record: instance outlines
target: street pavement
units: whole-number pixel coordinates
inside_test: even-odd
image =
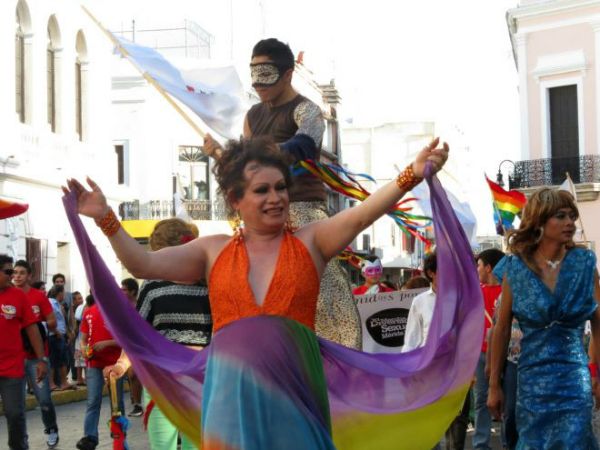
[[[83,423],[86,407],[86,401],[80,401],[56,406],[60,440],[56,450],[74,450],[77,442],[83,435]],[[37,408],[26,413],[27,426],[30,448],[32,450],[46,450],[46,436],[43,432],[43,427],[40,410]],[[143,430],[142,417],[128,417],[130,425],[127,436],[130,450],[148,450],[149,446],[145,431]],[[112,450],[112,441],[107,424],[110,418],[110,403],[108,397],[104,397],[101,412],[101,416],[99,424],[99,444],[96,450]],[[8,439],[5,417],[0,417],[0,449],[7,448]],[[131,406],[127,397],[125,405],[127,413],[131,410]]]
[[[60,442],[55,450],[73,450],[77,441],[83,436],[83,422],[86,406],[85,400],[71,403],[56,406],[58,423],[60,430]],[[47,448],[40,411],[36,408],[27,412],[27,423],[30,447],[31,450],[43,450]],[[130,424],[127,439],[130,450],[149,450],[149,444],[142,423],[142,417],[128,417]],[[101,412],[101,417],[99,426],[100,440],[97,450],[112,450],[112,442],[107,424],[110,417],[110,406],[108,398],[104,396]],[[6,448],[7,438],[6,422],[4,417],[0,417],[0,448]],[[494,423],[494,431],[491,443],[492,450],[501,450],[499,434],[499,423]],[[472,431],[467,434],[466,450],[472,449]],[[131,408],[128,396],[126,394],[126,412],[130,412]]]

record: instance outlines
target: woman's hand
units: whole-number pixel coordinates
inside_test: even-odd
[[[77,179],[71,179],[67,180],[67,187],[62,187],[63,193],[68,194],[71,192],[75,192],[77,196],[78,208],[78,213],[96,220],[100,220],[108,214],[109,208],[106,199],[100,188],[94,181],[87,177],[86,180],[92,191],[88,191]]]
[[[412,168],[415,175],[420,178],[424,177],[425,168],[427,161],[431,161],[432,165],[433,173],[437,173],[444,165],[448,157],[449,148],[448,144],[444,142],[441,148],[437,148],[439,142],[439,138],[436,138],[432,141],[417,154],[415,160],[412,164]]]
[[[489,386],[487,404],[487,406],[492,416],[496,420],[501,420],[504,404],[504,395],[502,389],[498,386]]]
[[[124,376],[127,371],[127,369],[121,361],[117,361],[114,365],[106,366],[103,370],[103,375],[106,380],[111,376],[118,379]]]

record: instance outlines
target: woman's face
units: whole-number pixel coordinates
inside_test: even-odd
[[[246,181],[246,187],[242,198],[233,202],[233,206],[239,213],[246,227],[277,230],[282,228],[286,223],[288,216],[289,200],[287,187],[284,176],[278,168],[262,166],[255,162],[249,162],[244,169],[244,177]]]
[[[577,219],[577,214],[570,208],[561,208],[552,216],[548,219],[543,228],[544,228],[543,239],[557,242],[561,244],[566,244],[572,240],[576,229],[575,222]]]

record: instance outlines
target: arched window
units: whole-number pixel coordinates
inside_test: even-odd
[[[60,32],[56,18],[53,14],[48,21],[47,32],[48,37],[47,52],[47,121],[50,126],[52,132],[58,131],[59,103],[59,97],[58,93],[59,89],[59,59],[56,54],[60,51]]]
[[[15,110],[20,122],[24,124],[27,120],[27,101],[28,97],[27,92],[28,88],[27,84],[28,78],[27,67],[28,69],[27,61],[29,48],[26,44],[26,37],[30,30],[30,16],[28,7],[25,1],[21,0],[17,3],[15,15],[16,22],[15,27]]]
[[[85,131],[86,108],[87,98],[87,61],[88,63],[87,46],[85,36],[82,30],[79,30],[76,37],[76,50],[75,73],[75,128],[80,141],[84,141]]]

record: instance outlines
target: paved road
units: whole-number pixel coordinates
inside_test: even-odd
[[[57,406],[58,425],[60,429],[60,441],[57,450],[74,450],[76,442],[83,436],[83,421],[86,405],[85,401]],[[39,408],[27,412],[27,426],[31,450],[43,450],[47,449]],[[131,450],[147,450],[149,447],[146,435],[143,429],[141,417],[129,417],[131,426],[128,432],[128,442]],[[99,426],[100,440],[97,450],[112,450],[112,442],[107,424],[110,417],[110,408],[109,399],[105,397],[102,405],[100,422]],[[0,449],[7,449],[7,438],[6,422],[4,417],[0,417]],[[132,410],[127,397],[126,402],[126,412]]]
[[[58,421],[60,429],[60,443],[56,450],[73,450],[77,441],[82,437],[83,425],[83,419],[85,412],[85,401],[81,401],[57,406]],[[27,411],[27,423],[31,450],[46,450],[45,437],[39,409]],[[149,446],[142,424],[142,418],[129,418],[131,427],[128,433],[128,442],[131,450],[148,450]],[[107,425],[110,413],[110,407],[107,396],[103,402],[99,427],[100,437],[100,444],[96,449],[101,450],[112,450],[112,442]],[[0,449],[6,448],[7,438],[5,417],[0,417]],[[498,431],[493,434],[491,445],[493,450],[500,450],[501,446]],[[465,450],[471,450],[472,432],[467,434],[467,440]],[[126,396],[126,412],[131,410],[128,396]],[[499,431],[499,423],[494,423],[494,428]]]

